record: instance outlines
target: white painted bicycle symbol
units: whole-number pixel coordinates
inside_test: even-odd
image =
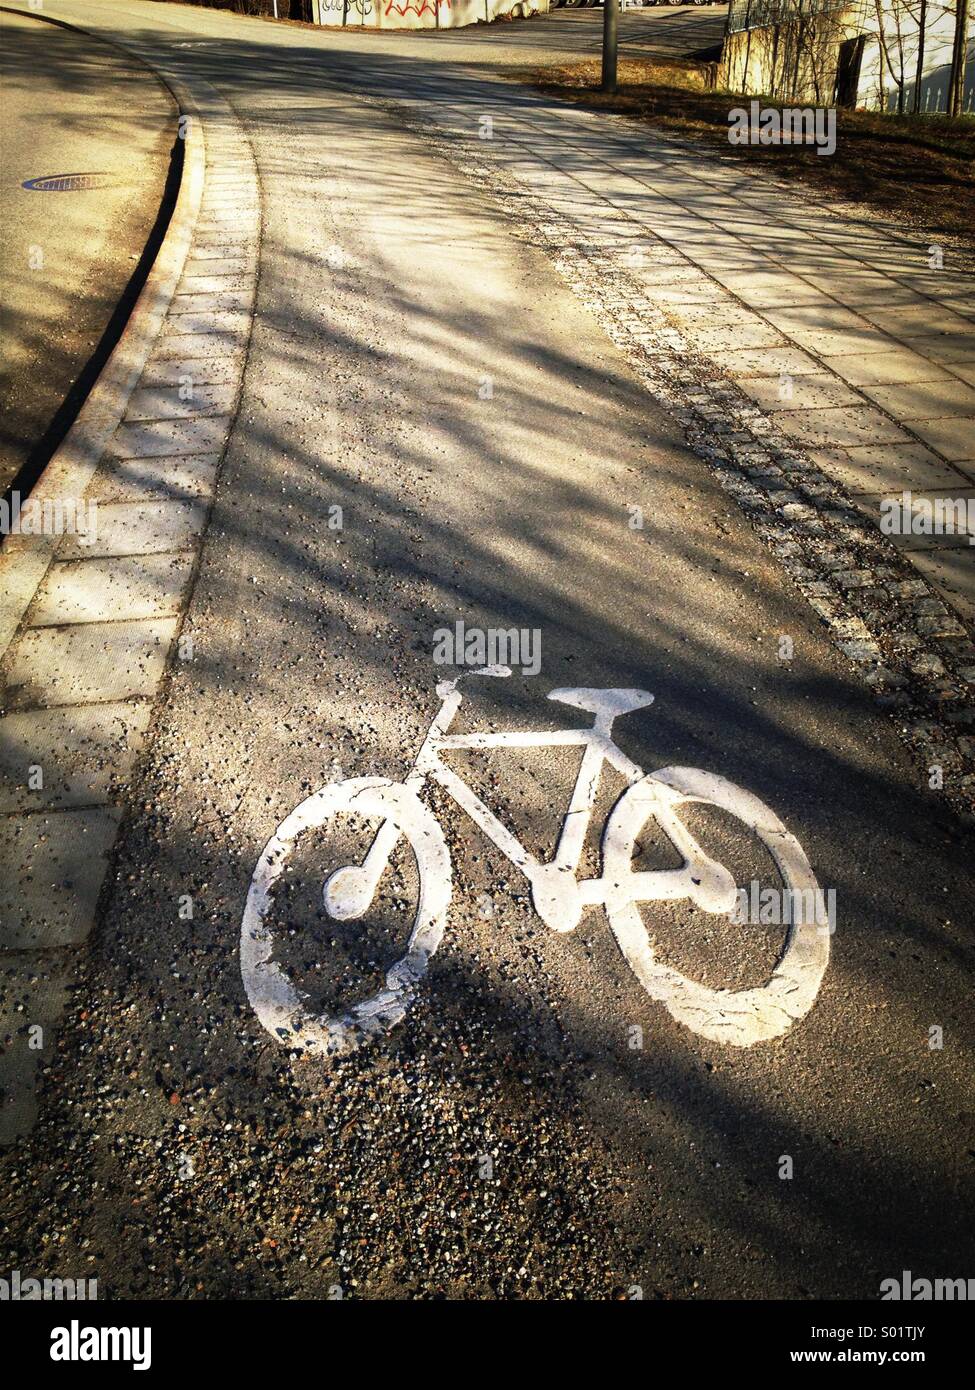
[[[729,871],[706,854],[677,814],[683,803],[700,803],[725,810],[754,832],[770,853],[788,890],[820,892],[802,847],[772,811],[755,796],[723,778],[700,770],[673,766],[645,775],[610,738],[614,719],[652,703],[653,695],[634,689],[555,689],[547,697],[594,714],[592,727],[561,731],[451,735],[448,730],[462,702],[457,679],[436,686],[443,704],[404,783],[366,776],[325,785],[306,799],[282,823],[261,854],[250,886],[241,928],[241,969],[247,995],[261,1023],[275,1039],[297,1050],[315,1054],[348,1051],[388,1031],[403,1019],[444,931],[451,894],[451,864],[444,833],[418,795],[429,778],[438,783],[528,880],[533,906],[544,924],[556,932],[572,931],[587,905],[602,905],[623,954],[643,988],[678,1021],[711,1041],[746,1047],[782,1035],[812,1007],[829,959],[829,933],[813,920],[790,923],[778,963],[764,986],[736,991],[712,989],[690,979],[656,958],[638,906],[651,901],[687,899],[706,912],[728,914],[735,903],[736,885]],[[405,954],[386,974],[385,987],[341,1016],[316,1015],[273,955],[275,942],[269,919],[274,887],[299,836],[344,813],[382,822],[360,864],[342,866],[329,875],[322,890],[325,909],[333,919],[357,919],[367,913],[395,845],[404,835],[416,858],[420,900]],[[448,750],[580,746],[585,750],[552,862],[540,863],[439,755]],[[607,817],[602,838],[602,875],[581,881],[577,875],[604,763],[617,770],[629,783]],[[652,816],[684,860],[680,868],[633,872],[632,863],[640,832]],[[508,667],[492,666],[468,674],[510,676]]]

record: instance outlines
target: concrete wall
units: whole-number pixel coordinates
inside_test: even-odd
[[[548,12],[550,0],[314,0],[316,21],[325,25],[409,29],[460,27],[480,22],[487,22],[509,14],[518,17]]]
[[[732,91],[752,95],[766,95],[788,100],[825,105],[831,104],[840,42],[861,32],[854,17],[840,11],[817,17],[811,25],[794,22],[742,31],[726,36],[717,83]]]
[[[893,22],[891,5],[882,3],[880,20],[874,4],[860,2],[813,16],[801,23],[791,22],[735,32],[726,36],[717,83],[730,91],[819,105],[831,104],[840,42],[861,34],[866,34],[856,105],[861,109],[897,111],[898,107],[898,81],[903,73],[905,110],[912,108],[919,28],[910,14],[902,11],[899,23]],[[921,110],[945,110],[954,30],[954,15],[941,10],[933,0],[925,32],[925,50],[921,89]],[[975,110],[975,39],[969,50],[964,107],[966,111]],[[892,74],[878,38],[881,23],[896,77]]]

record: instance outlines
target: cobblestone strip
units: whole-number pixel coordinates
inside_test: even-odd
[[[890,712],[930,784],[940,781],[947,801],[969,823],[975,815],[975,651],[971,628],[952,612],[910,562],[853,504],[848,493],[776,424],[774,411],[766,411],[692,345],[625,262],[635,230],[624,211],[608,206],[588,209],[589,230],[578,227],[579,201],[565,202],[565,186],[557,180],[550,191],[531,162],[512,167],[497,140],[477,140],[479,108],[465,111],[461,119],[443,103],[436,112],[439,130],[402,99],[389,102],[416,132],[436,141],[445,157],[478,186],[490,192],[510,216],[516,234],[531,244],[544,247],[562,277],[596,317],[648,390],[683,426],[688,445],[712,468],[725,491],[734,498],[865,683],[877,703]],[[641,225],[637,230],[649,264],[697,275],[697,267],[673,245]]]
[[[136,387],[85,488],[84,501],[97,503],[94,537],[8,537],[4,565],[33,570],[33,596],[0,663],[0,858],[4,868],[0,896],[0,1142],[9,1143],[30,1129],[36,1115],[36,1071],[51,1066],[53,1033],[72,982],[74,958],[91,931],[134,764],[151,732],[153,703],[170,660],[191,654],[178,649],[180,620],[188,599],[221,460],[237,408],[255,301],[260,223],[256,168],[248,140],[231,108],[210,85],[193,78],[192,94],[168,73],[188,119],[198,121],[205,145],[205,176],[200,204],[178,284]],[[42,478],[34,495],[57,499],[60,480],[56,466]]]

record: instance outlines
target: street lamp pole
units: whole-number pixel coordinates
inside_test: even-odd
[[[603,0],[604,15],[602,59],[602,91],[606,93],[615,93],[617,89],[617,65],[619,0]]]

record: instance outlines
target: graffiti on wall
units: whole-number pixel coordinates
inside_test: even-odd
[[[547,12],[550,0],[315,0],[317,21],[324,25],[347,26],[369,25],[381,28],[436,28],[461,27],[471,24],[488,22],[506,15],[520,17]]]

